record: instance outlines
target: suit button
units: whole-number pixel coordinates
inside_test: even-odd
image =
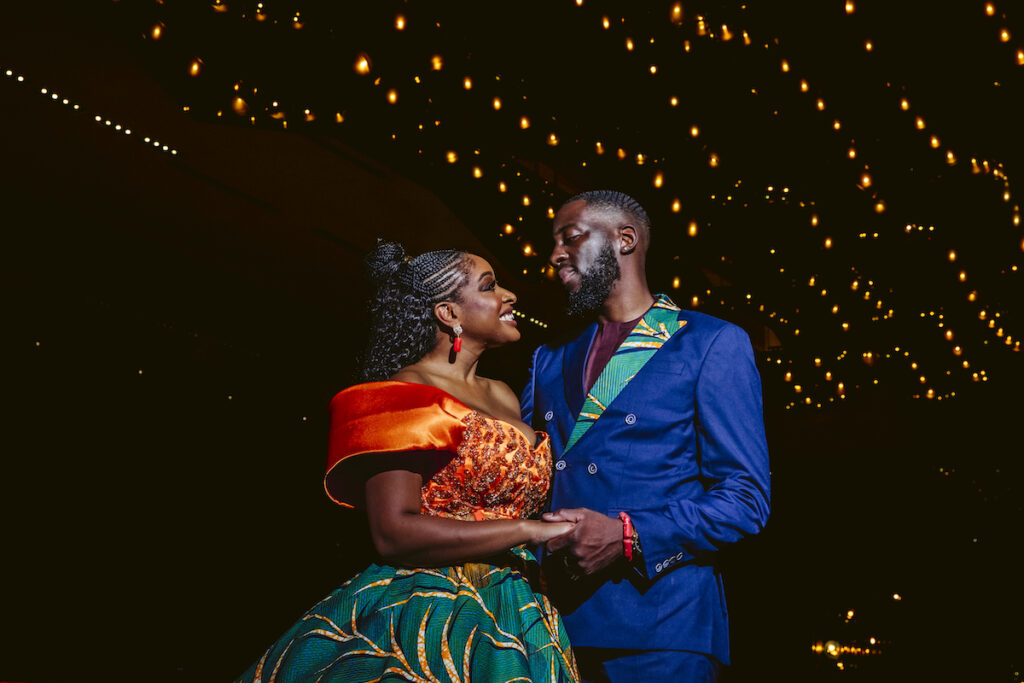
[[[590,463],[587,467],[587,469],[588,473],[592,475],[596,474],[598,470],[598,466],[594,463]]]
[[[624,420],[627,425],[631,425],[635,424],[637,419],[635,414],[630,413],[626,415]]]
[[[545,413],[544,418],[545,421],[550,421],[553,419],[554,415],[553,411],[550,411],[550,410]]]
[[[565,469],[566,465],[566,461],[564,460],[558,460],[555,464],[555,469],[559,471],[561,471]]]

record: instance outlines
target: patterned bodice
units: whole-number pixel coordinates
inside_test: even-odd
[[[424,485],[421,491],[421,510],[424,514],[461,519],[512,519],[532,516],[541,509],[549,490],[551,475],[551,453],[547,434],[537,432],[537,443],[534,447],[521,432],[509,423],[481,415],[474,411],[462,418],[465,429],[454,458]]]

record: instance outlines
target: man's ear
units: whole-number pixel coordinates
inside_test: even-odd
[[[458,305],[449,302],[436,303],[433,310],[436,317],[441,324],[446,327],[451,328],[459,322],[458,311]]]
[[[619,229],[620,249],[620,253],[625,254],[631,254],[637,247],[639,242],[637,229],[629,224]]]

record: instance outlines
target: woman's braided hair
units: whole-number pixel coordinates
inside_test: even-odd
[[[455,250],[437,250],[426,252],[414,258],[407,257],[401,244],[379,240],[377,246],[366,258],[366,270],[375,291],[369,302],[370,324],[368,344],[361,363],[361,376],[364,381],[378,381],[388,379],[399,370],[420,360],[436,346],[438,322],[433,310],[434,305],[442,301],[458,302],[460,289],[466,282],[469,270],[467,253]]]

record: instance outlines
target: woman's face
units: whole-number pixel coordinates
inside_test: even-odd
[[[494,272],[489,263],[481,257],[471,254],[466,254],[469,270],[466,282],[460,291],[461,300],[457,303],[458,321],[463,327],[463,338],[469,338],[483,342],[485,347],[495,347],[520,340],[520,334],[513,313],[513,306],[517,300],[512,292],[498,285]]]

